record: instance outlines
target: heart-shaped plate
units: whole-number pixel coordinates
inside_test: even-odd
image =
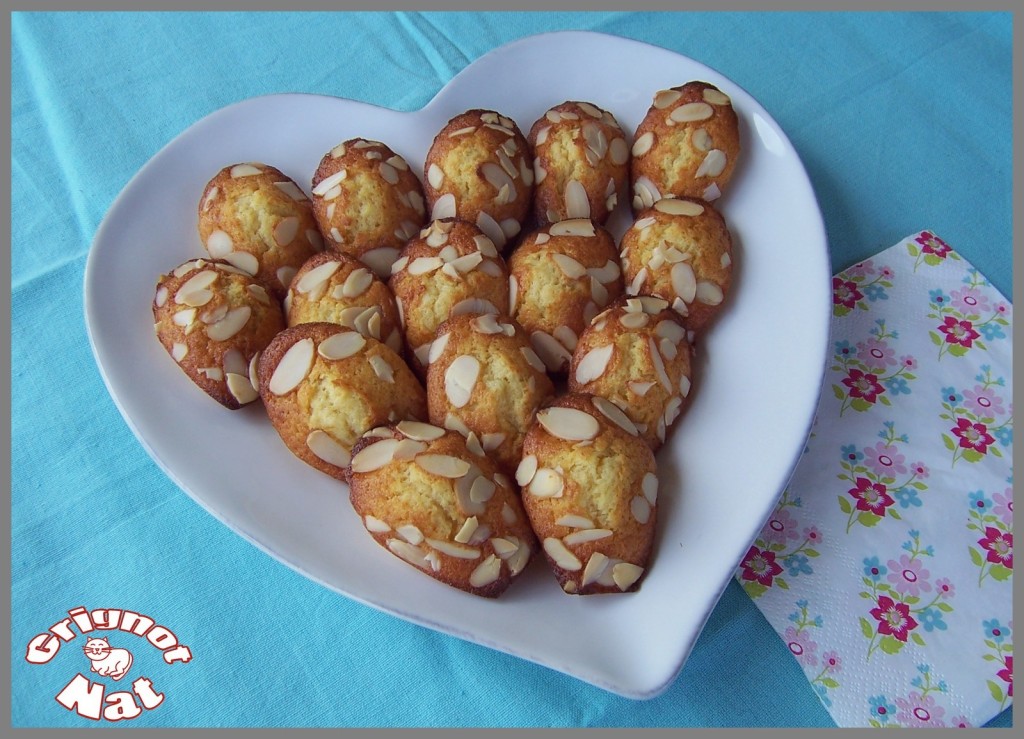
[[[463,70],[421,110],[405,113],[322,95],[284,94],[253,98],[224,108],[195,123],[155,155],[124,188],[96,233],[85,273],[86,321],[94,354],[111,396],[143,447],[177,485],[237,533],[307,577],[352,598],[410,621],[531,660],[629,698],[653,698],[675,679],[722,590],[790,477],[810,428],[824,369],[830,317],[830,265],[822,218],[805,170],[784,133],[759,103],[735,83],[694,60],[651,45],[597,33],[565,32],[529,37],[492,51]],[[730,95],[741,122],[742,157],[728,192],[717,202],[734,238],[735,264],[731,300],[700,344],[693,400],[658,456],[660,487],[657,540],[648,576],[635,594],[585,597],[565,595],[540,557],[499,600],[478,599],[429,578],[382,550],[363,529],[343,485],[300,462],[286,450],[258,403],[230,413],[192,385],[154,337],[151,304],[156,278],[187,259],[204,256],[196,228],[197,203],[208,179],[226,164],[257,160],[277,167],[307,189],[321,156],[340,141],[359,136],[383,141],[420,169],[433,137],[452,116],[471,108],[490,108],[513,118],[524,131],[551,106],[566,100],[586,100],[612,112],[627,133],[636,129],[656,91],[694,80],[709,81]],[[608,225],[618,238],[631,221],[623,202]]]

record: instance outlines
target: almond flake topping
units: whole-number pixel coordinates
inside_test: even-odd
[[[640,577],[643,573],[643,568],[633,564],[625,562],[621,562],[612,566],[612,577],[615,583],[623,592],[629,589]]]
[[[507,241],[506,236],[501,226],[491,215],[482,210],[478,215],[476,222],[477,227],[500,249],[504,247]]]
[[[673,215],[698,216],[704,212],[704,207],[698,203],[687,200],[673,199],[663,199],[655,203],[653,207],[658,211]]]
[[[480,524],[476,516],[470,516],[465,521],[463,525],[453,538],[457,542],[465,544],[469,542],[474,533]]]
[[[433,569],[430,561],[427,557],[427,553],[419,548],[399,539],[388,539],[387,546],[391,551],[402,559],[411,564],[422,569]]]
[[[645,327],[649,321],[649,316],[643,312],[627,312],[620,316],[619,320],[620,324],[630,329],[637,329]],[[641,273],[646,277],[646,272],[644,271]]]
[[[347,170],[341,169],[320,181],[313,189],[312,194],[323,197],[333,188],[339,185],[347,176]]]
[[[608,345],[592,349],[583,356],[576,366],[575,379],[578,384],[584,385],[602,376],[607,368],[613,353],[614,345],[609,343]]]
[[[239,178],[249,176],[262,174],[262,170],[250,164],[246,163],[236,165],[231,168],[230,172],[231,178]]]
[[[296,388],[305,378],[311,369],[314,356],[314,342],[310,337],[294,343],[284,354],[275,368],[268,386],[269,390],[276,395],[284,395]]]
[[[584,276],[588,270],[578,261],[572,257],[561,253],[553,252],[552,258],[564,275],[571,279],[577,279]]]
[[[209,325],[206,330],[207,336],[214,341],[227,341],[243,329],[251,316],[252,310],[248,305],[229,310],[222,319]]]
[[[673,289],[677,296],[685,302],[689,303],[693,302],[697,292],[697,283],[693,268],[689,263],[684,261],[674,264],[670,273]]]
[[[704,304],[713,306],[721,303],[724,298],[724,294],[720,286],[713,282],[702,280],[697,283],[695,296],[697,301]]]
[[[594,524],[591,519],[578,515],[572,514],[568,514],[562,516],[554,522],[558,525],[580,529],[590,529],[594,528]]]
[[[711,117],[714,112],[711,106],[703,102],[693,102],[684,104],[676,108],[670,113],[669,118],[676,123],[681,123],[707,119]]]
[[[295,290],[300,293],[310,293],[327,281],[341,266],[341,262],[332,260],[324,263],[305,273],[298,281],[295,285]]]
[[[594,237],[596,234],[593,223],[589,219],[581,218],[574,218],[561,221],[553,224],[548,230],[551,236],[561,236],[565,235],[587,237]]]
[[[322,341],[317,348],[317,353],[326,360],[335,361],[345,359],[354,355],[361,351],[366,346],[366,340],[360,333],[353,331],[341,331]]]
[[[572,546],[609,537],[613,535],[612,531],[608,529],[593,528],[574,532],[563,537],[563,542],[567,545]]]
[[[463,460],[449,455],[437,454],[421,454],[415,458],[415,463],[428,472],[443,477],[453,479],[464,477],[470,471],[470,464]]]
[[[543,540],[543,547],[545,551],[555,563],[559,567],[564,570],[571,571],[581,570],[583,566],[579,559],[568,549],[562,541],[556,538],[550,537]]]
[[[206,243],[207,252],[215,259],[222,258],[228,254],[233,250],[233,243],[231,238],[224,230],[215,230],[208,237]]]
[[[188,348],[186,344],[178,342],[175,342],[172,346],[171,354],[175,361],[180,362],[188,355]]]
[[[520,347],[520,351],[530,366],[535,370],[542,373],[547,371],[546,365],[544,363],[533,349],[529,347]]]
[[[650,520],[651,508],[650,504],[644,496],[634,496],[630,503],[630,509],[633,516],[636,521],[641,524],[645,524]]]
[[[692,133],[691,140],[693,147],[700,151],[707,152],[713,147],[713,141],[708,131],[704,128],[698,128]]]
[[[548,370],[558,372],[563,365],[571,360],[571,354],[557,339],[543,331],[534,331],[530,337],[531,343],[536,353],[541,359]]]
[[[716,177],[724,171],[727,163],[727,158],[724,151],[717,149],[713,149],[708,152],[695,173],[695,177]]]
[[[658,109],[664,109],[672,105],[682,97],[682,92],[678,90],[669,89],[659,91],[654,95],[653,106]]]
[[[638,432],[635,425],[618,406],[604,398],[599,396],[593,396],[592,401],[593,405],[607,418],[631,435],[637,436]]]
[[[412,524],[406,524],[396,527],[396,531],[400,536],[411,544],[418,545],[424,541],[424,537],[422,531],[416,526]]]
[[[583,574],[582,585],[584,587],[600,579],[608,567],[610,561],[607,556],[599,552],[594,552],[589,559]]]
[[[630,149],[624,138],[614,138],[609,147],[609,153],[612,163],[617,166],[623,165],[628,161],[630,153]]]
[[[473,587],[483,587],[498,580],[500,576],[501,561],[493,555],[489,555],[478,567],[474,569],[469,578],[469,584]]]
[[[456,203],[454,194],[450,193],[445,193],[435,201],[432,209],[431,216],[432,220],[437,220],[445,218],[452,218],[456,217]]]
[[[443,554],[460,559],[478,559],[481,555],[480,550],[475,548],[463,546],[459,544],[442,540],[431,538],[426,539],[426,543]]]
[[[564,481],[562,476],[557,470],[541,467],[536,472],[528,487],[528,491],[537,498],[548,498],[561,497],[564,489]]]
[[[177,291],[174,299],[176,304],[184,304],[194,307],[205,305],[212,297],[212,293],[207,289],[217,280],[218,274],[215,270],[203,270],[184,283]]]
[[[416,421],[404,420],[397,424],[397,430],[408,438],[420,441],[431,441],[441,437],[446,433],[444,429],[433,425]]]
[[[367,530],[373,533],[386,533],[391,531],[391,527],[385,522],[371,515],[366,515],[364,518],[364,525]]]
[[[599,432],[600,426],[597,420],[589,413],[572,408],[550,407],[540,410],[536,415],[536,419],[547,432],[558,438],[569,441],[581,441],[593,439]]]
[[[311,432],[307,437],[306,443],[311,452],[324,462],[340,467],[346,467],[350,461],[350,451],[339,443],[324,431],[318,429]]]
[[[352,471],[358,473],[372,472],[383,467],[391,462],[400,441],[396,439],[386,438],[365,447],[352,457],[351,464]]]
[[[705,101],[714,105],[728,105],[732,103],[729,96],[716,89],[710,88],[705,88],[703,91],[702,96]]]
[[[538,461],[535,455],[530,454],[523,457],[518,466],[516,472],[515,477],[517,484],[521,487],[525,487],[530,484],[536,474],[538,467]]]
[[[655,138],[654,133],[649,131],[641,135],[634,143],[632,149],[632,155],[638,158],[643,156],[648,153],[654,144]]]
[[[585,189],[579,181],[571,179],[566,186],[564,197],[567,217],[571,219],[577,219],[590,218],[591,212],[589,200]]]
[[[388,383],[394,384],[394,369],[381,355],[373,355],[368,360],[375,373],[378,377]]]
[[[450,403],[457,408],[463,407],[468,403],[480,372],[480,361],[471,355],[459,355],[449,366],[445,372],[445,392]]]
[[[427,351],[426,362],[421,362],[424,364],[433,364],[441,356],[445,349],[450,338],[450,332],[442,335],[426,346],[428,347]]]

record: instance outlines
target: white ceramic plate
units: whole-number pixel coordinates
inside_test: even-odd
[[[637,42],[595,33],[566,32],[526,38],[491,52],[464,69],[425,108],[408,114],[338,98],[297,94],[262,96],[224,108],[195,123],[151,159],[125,187],[98,230],[84,275],[86,319],[94,354],[113,399],[142,445],[176,484],[232,529],[300,573],[345,595],[405,619],[536,662],[627,697],[653,698],[674,679],[729,578],[790,477],[809,430],[824,369],[830,314],[829,259],[821,215],[803,166],[782,130],[751,96],[724,76],[684,56]],[[385,141],[411,163],[422,163],[433,136],[455,114],[471,108],[492,108],[514,118],[524,131],[551,106],[568,99],[591,101],[612,111],[627,132],[635,130],[656,91],[697,79],[714,83],[731,96],[741,121],[743,156],[729,192],[717,203],[732,231],[736,257],[731,302],[701,345],[699,390],[658,459],[661,483],[655,556],[640,592],[619,596],[577,597],[564,595],[540,557],[499,600],[475,598],[434,581],[385,552],[364,531],[347,500],[347,487],[306,466],[286,450],[258,403],[233,413],[225,410],[191,384],[154,338],[151,309],[155,279],[187,259],[204,255],[196,230],[197,202],[208,178],[229,162],[260,161],[275,165],[307,189],[321,155],[343,140],[359,136]],[[624,206],[610,225],[618,237],[629,223]]]

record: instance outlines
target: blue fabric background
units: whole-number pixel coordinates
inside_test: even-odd
[[[90,242],[108,207],[134,172],[174,136],[207,114],[237,100],[274,92],[312,92],[352,98],[407,111],[424,105],[456,72],[491,49],[529,34],[566,29],[602,31],[659,45],[702,61],[739,83],[761,102],[789,135],[809,172],[824,214],[836,272],[923,228],[932,229],[974,263],[1005,295],[1011,295],[1011,15],[926,13],[341,13],[337,14],[19,13],[12,16],[12,692],[13,726],[83,726],[91,723],[56,705],[54,697],[83,663],[80,638],[48,666],[28,665],[25,644],[76,606],[134,608],[169,626],[196,656],[191,664],[159,668],[155,650],[135,654],[167,701],[131,726],[461,726],[551,727],[832,726],[832,722],[784,645],[738,586],[730,584],[677,681],[658,699],[634,703],[541,667],[401,621],[318,587],[267,556],[218,523],[165,477],[136,442],[105,391],[88,346],[82,310],[82,279]],[[992,724],[1010,726],[1009,711]]]

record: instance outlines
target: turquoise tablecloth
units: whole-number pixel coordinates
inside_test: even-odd
[[[563,29],[595,30],[649,42],[703,61],[749,90],[787,131],[808,170],[825,216],[834,269],[842,269],[923,228],[943,235],[1005,294],[1011,295],[1011,16],[1007,14],[742,14],[722,13],[72,14],[22,13],[12,15],[12,719],[14,726],[93,726],[53,700],[78,670],[88,674],[81,636],[45,666],[27,662],[27,644],[77,606],[131,608],[170,628],[195,657],[187,664],[146,664],[163,704],[131,721],[131,726],[832,726],[795,660],[735,582],[726,591],[679,678],[661,697],[637,704],[543,668],[385,615],[310,583],[229,531],[173,485],[139,446],[106,393],[89,349],[82,309],[83,272],[92,237],[110,204],[135,171],[190,123],[232,102],[267,93],[298,91],[343,96],[408,111],[422,106],[459,70],[494,47],[533,33]],[[1008,711],[993,722],[1008,727]]]

